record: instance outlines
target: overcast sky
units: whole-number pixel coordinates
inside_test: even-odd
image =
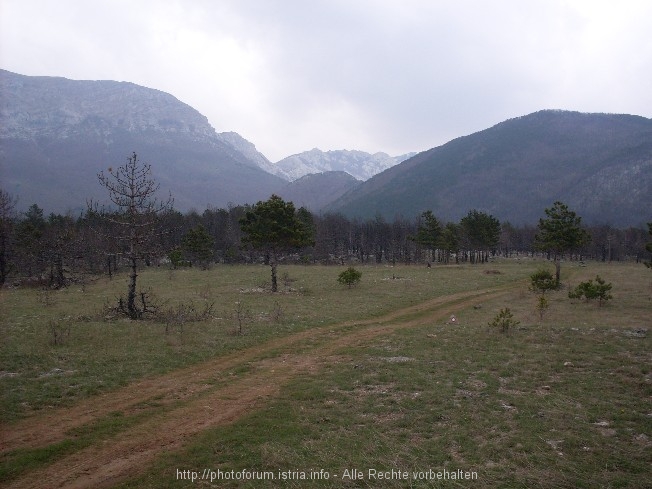
[[[352,149],[396,155],[426,149],[491,126],[506,119],[549,108],[596,112],[627,113],[652,117],[652,1],[455,0],[0,0],[0,67],[20,74],[58,76],[74,79],[127,81],[168,92],[203,113],[218,132],[235,131],[250,141],[272,161],[316,147],[323,150]]]

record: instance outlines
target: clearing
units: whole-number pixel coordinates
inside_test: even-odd
[[[286,382],[299,373],[317,372],[325,362],[343,361],[338,348],[362,346],[370,340],[401,329],[429,322],[440,321],[455,312],[506,293],[506,287],[500,286],[477,291],[458,293],[437,298],[369,320],[353,321],[311,329],[161,376],[142,380],[123,388],[92,397],[73,406],[34,416],[3,427],[0,432],[0,448],[3,453],[18,449],[34,449],[64,442],[77,429],[99,422],[109,416],[127,417],[134,420],[130,427],[107,439],[62,457],[51,464],[26,473],[8,483],[6,488],[88,488],[109,487],[141,473],[161,452],[179,450],[189,438],[208,428],[233,422],[246,413],[261,407],[266,401],[275,396]]]

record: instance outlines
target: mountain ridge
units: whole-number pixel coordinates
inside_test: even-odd
[[[152,164],[153,177],[161,184],[161,190],[173,192],[176,207],[182,210],[207,206],[226,206],[230,203],[246,203],[267,198],[286,184],[283,180],[264,171],[241,150],[229,143],[229,135],[218,135],[206,118],[193,108],[167,93],[126,82],[69,80],[61,77],[31,77],[0,70],[0,172],[5,190],[19,197],[19,209],[34,203],[55,212],[82,211],[87,199],[101,200],[105,198],[97,180],[97,174],[108,167],[123,164],[134,150],[143,162]]]
[[[0,180],[4,189],[19,199],[19,211],[35,202],[49,212],[83,211],[87,199],[106,199],[96,175],[107,167],[123,164],[134,150],[143,162],[152,164],[153,175],[165,193],[170,190],[180,211],[254,203],[275,193],[317,212],[340,212],[351,217],[412,217],[431,209],[440,219],[455,221],[474,208],[515,224],[535,224],[545,208],[557,199],[565,202],[589,223],[639,226],[652,219],[652,119],[626,114],[592,114],[548,109],[507,120],[475,133],[462,136],[397,163],[384,153],[371,154],[355,150],[309,151],[295,155],[294,168],[308,173],[290,181],[269,173],[280,168],[256,149],[255,145],[233,131],[217,133],[203,114],[169,94],[128,82],[68,80],[60,77],[30,77],[0,70]],[[363,172],[355,178],[356,169]]]
[[[350,216],[370,217],[378,213],[389,219],[395,214],[416,215],[429,209],[443,219],[457,220],[474,207],[516,224],[535,223],[549,205],[555,200],[565,201],[589,222],[639,225],[651,216],[645,216],[652,203],[652,120],[640,116],[616,114],[590,114],[568,111],[544,110],[502,122],[482,131],[454,139],[445,144],[426,151],[373,177],[329,206],[328,210],[335,210]]]
[[[363,182],[356,179],[347,172],[343,171],[329,171],[305,175],[300,178],[289,183],[279,191],[279,195],[286,200],[292,201],[296,207],[304,207],[313,212],[317,213],[339,198],[347,192],[355,188]]]

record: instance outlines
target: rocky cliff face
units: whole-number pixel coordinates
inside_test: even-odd
[[[248,162],[264,170],[269,173],[274,173],[270,171],[272,163],[261,153],[256,149],[255,145],[235,132],[225,132],[217,134],[217,138],[224,143],[229,146],[235,151],[241,154],[245,158],[245,162]]]
[[[130,83],[109,81],[79,81],[50,77],[31,77],[0,71],[0,180],[5,189],[19,198],[21,208],[35,203],[49,211],[63,212],[83,208],[88,198],[101,199],[105,197],[97,181],[97,173],[107,167],[122,164],[132,152],[138,153],[141,160],[152,165],[154,176],[161,184],[161,188],[172,192],[178,209],[222,207],[230,203],[249,203],[265,198],[284,185],[284,181],[263,171],[257,163],[262,156],[250,151],[251,143],[234,134],[218,135],[204,115],[169,94]]]
[[[41,137],[64,138],[76,133],[91,131],[108,138],[115,130],[137,133],[148,132],[181,135],[193,141],[213,141],[217,136],[206,118],[193,108],[181,102],[170,94],[125,82],[105,81],[76,81],[63,78],[22,76],[3,71],[0,75],[0,99],[2,103],[0,110],[0,118],[3,124],[0,128],[0,137],[28,140]]]

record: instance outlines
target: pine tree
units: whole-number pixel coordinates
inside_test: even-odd
[[[308,224],[304,212],[298,213],[292,202],[285,202],[280,196],[272,195],[268,201],[260,201],[240,219],[241,230],[245,234],[242,241],[263,252],[268,256],[271,269],[272,291],[276,293],[278,289],[277,280],[277,271],[278,255],[282,252],[314,245],[313,230]]]
[[[190,262],[191,266],[193,262],[198,262],[203,269],[207,269],[210,262],[214,254],[213,252],[214,240],[202,225],[198,225],[197,227],[188,231],[181,240],[182,249],[185,258]]]
[[[418,244],[430,250],[433,255],[435,250],[440,244],[442,233],[442,227],[438,219],[434,215],[432,211],[428,210],[421,214],[421,221],[418,226],[417,233],[414,239]]]
[[[475,210],[471,210],[460,222],[460,226],[466,241],[466,246],[469,251],[473,250],[483,252],[479,261],[484,262],[487,260],[489,251],[496,248],[499,241],[501,228],[499,220],[491,215]]]
[[[566,252],[571,252],[579,249],[590,241],[590,235],[581,226],[581,219],[563,203],[555,201],[552,208],[545,209],[545,213],[547,218],[539,220],[538,228],[540,232],[535,235],[535,247],[540,250],[549,252],[553,255],[555,266],[555,277],[558,284],[560,283],[560,265],[561,255]]]

